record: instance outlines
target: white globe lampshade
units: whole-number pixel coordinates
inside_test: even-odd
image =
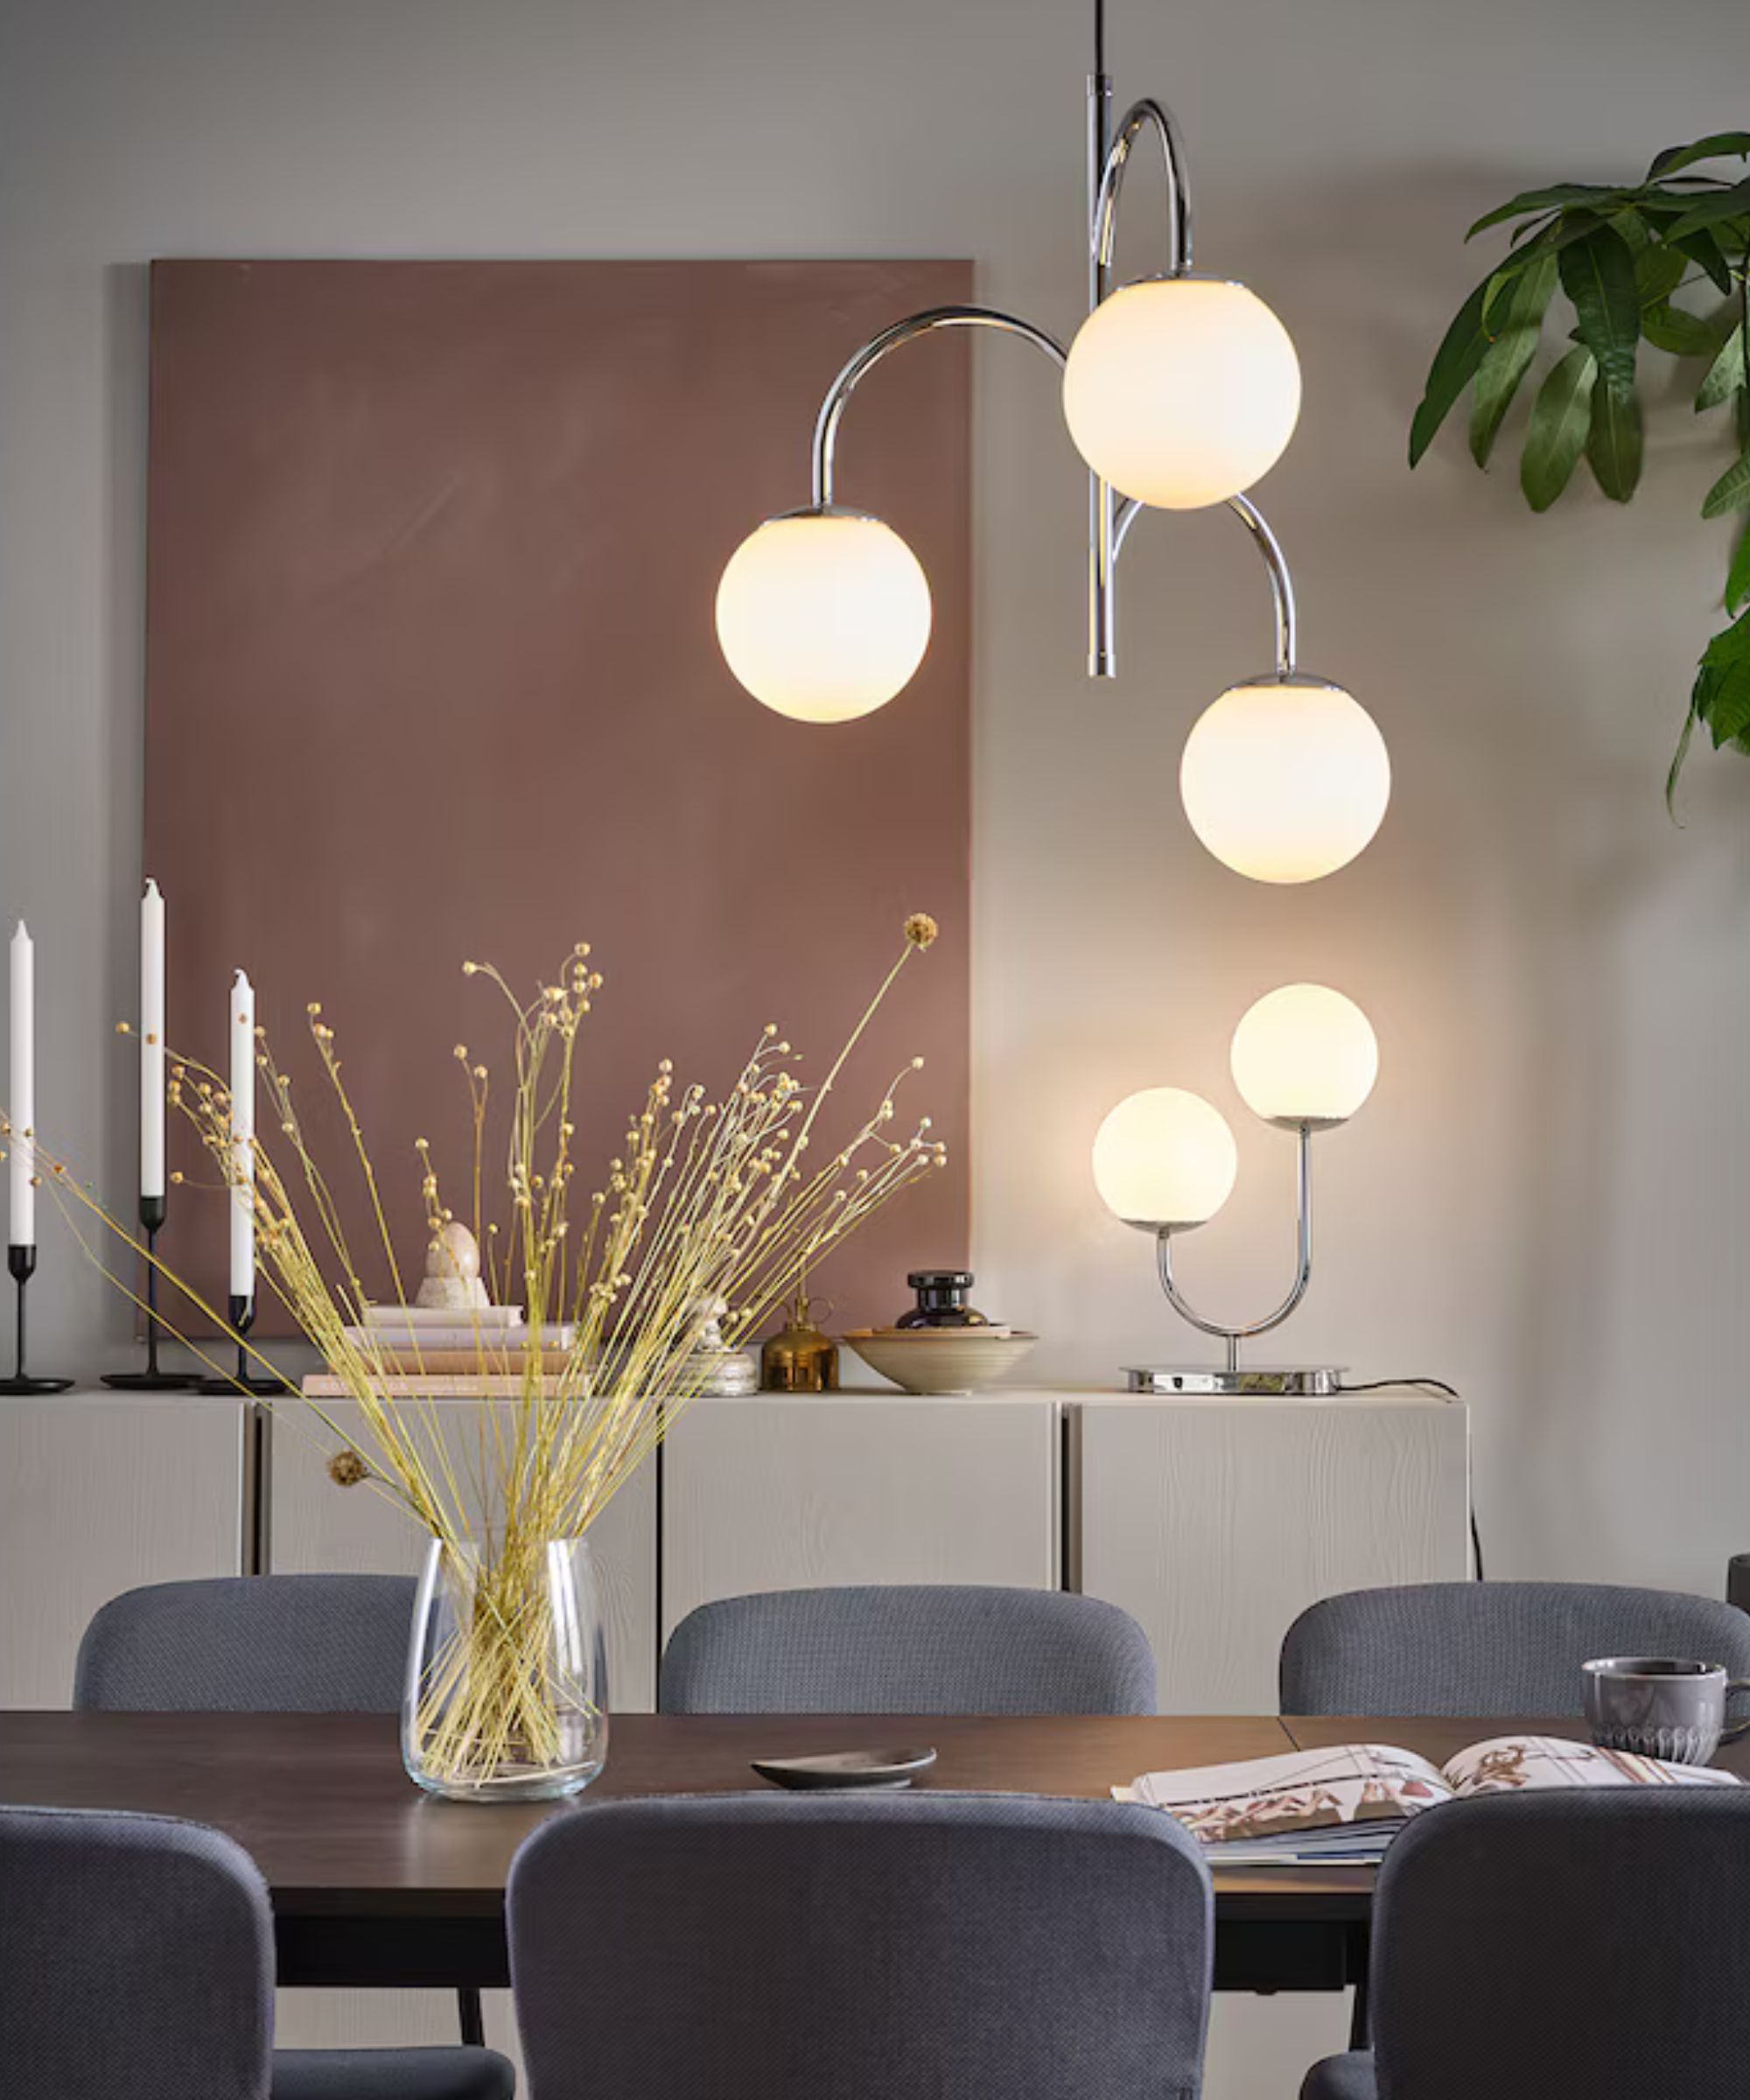
[[[1342,688],[1311,679],[1263,680],[1229,689],[1195,723],[1184,750],[1180,777],[1183,804],[1194,831],[1214,857],[1242,875],[1264,882],[1289,884],[1316,880],[1348,863],[1370,842],[1382,820],[1390,795],[1390,767],[1383,738],[1368,713]]]
[[[1063,380],[1064,410],[1073,441],[1089,467],[1124,494],[1149,505],[1176,510],[1224,502],[1259,480],[1284,452],[1295,428],[1302,395],[1299,368],[1292,341],[1274,312],[1244,285],[1186,276],[1145,280],[1119,289],[1093,310],[1071,344]]]
[[[1238,1157],[1232,1132],[1220,1112],[1199,1096],[1179,1088],[1159,1088],[1136,1093],[1116,1106],[1103,1120],[1094,1142],[1092,1162],[1096,1185],[1105,1205],[1124,1222],[1150,1231],[1194,1227],[1208,1221],[1225,1203],[1236,1180]]]
[[[1267,1123],[1289,1127],[1330,1128],[1348,1119],[1365,1102],[1378,1073],[1378,1047],[1373,1030],[1362,1009],[1340,992],[1316,984],[1294,984],[1266,994],[1244,1013],[1231,1040],[1231,1068],[1236,1087],[1252,1111]]]
[[[724,654],[736,678],[762,704],[794,719],[819,723],[842,722],[867,714],[891,700],[914,676],[928,644],[932,602],[925,573],[906,542],[882,521],[859,513],[808,511],[766,521],[739,545],[723,572],[716,599],[717,632]]]

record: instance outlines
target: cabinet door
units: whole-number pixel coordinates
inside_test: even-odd
[[[782,1588],[881,1583],[976,1583],[1054,1588],[1059,1584],[1059,1411],[1053,1399],[928,1399],[842,1395],[699,1401],[677,1421],[663,1450],[662,1637],[696,1605],[722,1597]]]
[[[0,1705],[57,1709],[70,1704],[76,1651],[85,1627],[100,1606],[129,1588],[159,1581],[239,1574],[243,1568],[246,1405],[241,1399],[183,1395],[68,1394],[0,1399]]]
[[[1185,1713],[1274,1712],[1279,1642],[1297,1614],[1320,1598],[1352,1588],[1463,1578],[1468,1573],[1469,1476],[1466,1410],[1413,1400],[1272,1402],[1244,1398],[1229,1401],[1088,1401],[1080,1407],[1080,1587],[1128,1609],[1146,1628],[1156,1653],[1162,1712]]]

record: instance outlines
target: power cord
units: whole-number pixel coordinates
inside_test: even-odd
[[[1452,1403],[1460,1398],[1457,1390],[1440,1379],[1430,1376],[1414,1376],[1369,1381],[1340,1385],[1336,1390],[1341,1394],[1355,1394],[1405,1387],[1438,1393]],[[1484,1564],[1479,1529],[1473,1502],[1469,1523],[1476,1580],[1484,1580]]]

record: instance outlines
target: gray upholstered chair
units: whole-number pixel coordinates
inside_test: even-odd
[[[1280,1656],[1280,1702],[1283,1713],[1341,1715],[1564,1716],[1579,1714],[1582,1704],[1581,1662],[1606,1654],[1679,1656],[1724,1662],[1732,1676],[1750,1676],[1750,1616],[1723,1602],[1696,1595],[1592,1584],[1490,1581],[1410,1586],[1362,1591],[1325,1599],[1301,1614],[1286,1634]]]
[[[1021,2100],[1188,2100],[1200,2090],[1213,1945],[1210,1877],[1195,1843],[1170,1816],[1120,1804],[927,1792],[893,1795],[740,1796],[606,1802],[540,1826],[514,1858],[506,1897],[513,1983],[529,2082],[543,2100],[889,2100],[922,2095],[1004,2096]]]
[[[107,1811],[0,1808],[0,2083],[24,2100],[512,2100],[514,2076],[506,2059],[486,2050],[272,2051],[274,1942],[268,1892],[248,1856],[217,1830],[164,1818]]]
[[[105,1711],[396,1712],[401,1708],[416,1584],[413,1578],[389,1576],[300,1574],[189,1580],[155,1585],[124,1592],[99,1609],[82,1637],[75,1668],[74,1707]]]
[[[74,1708],[101,1711],[398,1712],[402,1702],[416,1585],[412,1578],[361,1574],[298,1574],[177,1581],[136,1588],[104,1604],[87,1628],[75,1661]],[[457,1992],[462,2040],[477,2047],[485,2035],[480,1993],[470,1987]]]
[[[975,1586],[916,1586],[794,1590],[738,1597],[698,1606],[675,1628],[662,1662],[658,1704],[662,1712],[682,1713],[756,1712],[903,1714],[1152,1714],[1156,1704],[1155,1662],[1145,1634],[1126,1613],[1096,1600],[1058,1592]]]
[[[1750,1934],[1743,1916],[1750,1875],[1750,1792],[1663,1789],[1646,1792],[1541,1792],[1459,1802],[1427,1811],[1392,1844],[1381,1872],[1375,1907],[1372,1969],[1374,2051],[1329,2059],[1308,2074],[1302,2100],[1741,2100],[1750,2080],[1742,2018],[1750,1997]]]

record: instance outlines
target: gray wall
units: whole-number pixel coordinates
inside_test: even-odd
[[[1222,516],[1147,520],[1127,556],[1122,683],[1096,691],[1082,676],[1082,486],[1043,366],[1003,343],[980,353],[975,1227],[982,1302],[1046,1335],[1032,1372],[1097,1379],[1126,1358],[1184,1353],[1140,1241],[1103,1216],[1086,1171],[1093,1129],[1123,1092],[1171,1080],[1208,1092],[1236,1125],[1242,1179],[1229,1211],[1185,1254],[1196,1295],[1239,1313],[1274,1294],[1289,1256],[1290,1146],[1248,1119],[1225,1074],[1227,1034],[1249,1000],[1279,981],[1322,976],[1358,997],[1379,1030],[1383,1073],[1364,1116],[1320,1147],[1320,1270],[1292,1346],[1372,1376],[1432,1372],[1461,1385],[1476,1409],[1480,1519],[1498,1572],[1611,1574],[1717,1587],[1725,1553],[1746,1544],[1745,1209],[1750,1196],[1750,764],[1699,757],[1675,830],[1658,795],[1694,652],[1713,620],[1726,534],[1693,515],[1717,462],[1678,399],[1655,413],[1648,491],[1625,513],[1587,494],[1534,522],[1503,472],[1477,476],[1455,430],[1411,479],[1404,434],[1431,346],[1480,267],[1457,239],[1474,214],[1528,179],[1638,172],[1659,145],[1744,121],[1750,78],[1735,0],[1235,0],[1199,9],[1118,3],[1112,42],[1123,88],[1170,96],[1190,134],[1202,266],[1253,282],[1293,329],[1307,377],[1300,434],[1261,493],[1297,566],[1309,664],[1354,685],[1391,742],[1397,793],[1376,845],[1334,880],[1292,892],[1242,884],[1201,853],[1176,803],[1178,748],[1196,710],[1269,648],[1263,584],[1236,526]],[[27,914],[38,942],[42,1118],[114,1193],[131,1189],[132,1084],[111,1024],[131,1009],[140,765],[144,262],[154,255],[973,255],[987,295],[1068,331],[1078,310],[1084,9],[1034,0],[584,4],[573,1],[4,0],[0,102],[0,920]],[[124,1351],[125,1315],[60,1236],[39,1287],[43,1357],[87,1373]],[[1151,259],[1146,174],[1126,220],[1127,260]]]

